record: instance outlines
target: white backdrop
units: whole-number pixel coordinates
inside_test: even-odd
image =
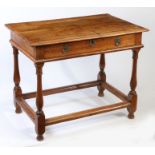
[[[155,72],[154,68],[155,64],[154,59],[155,55],[154,51],[155,29],[155,8],[97,8],[93,7],[91,8],[0,8],[0,47],[1,51],[0,64],[0,93],[0,120],[1,124],[0,133],[0,145],[9,146],[93,146],[155,146],[155,94]],[[59,18],[77,16],[96,14],[101,13],[108,13],[130,21],[150,29],[150,32],[143,34],[143,41],[145,48],[141,50],[139,57],[138,68],[138,84],[137,91],[139,95],[138,110],[137,109],[135,120],[127,120],[127,111],[123,109],[123,110],[82,119],[48,127],[45,134],[45,140],[40,143],[35,140],[35,134],[33,125],[25,113],[18,115],[15,114],[12,100],[12,92],[13,84],[12,79],[13,71],[12,50],[9,41],[9,32],[4,25],[6,23]],[[43,88],[49,88],[69,84],[82,82],[96,79],[99,69],[98,65],[99,61],[99,56],[90,56],[92,57],[79,58],[70,60],[47,63],[44,67],[43,82]],[[92,88],[83,90],[50,96],[45,98],[44,109],[47,115],[45,116],[54,116],[60,114],[98,106],[105,103],[111,103],[117,100],[113,96],[106,92],[105,98],[97,98],[97,88]],[[120,89],[128,94],[132,59],[130,50],[123,53],[107,54],[106,57],[106,66],[107,80]],[[20,55],[21,86],[24,92],[36,90],[36,83],[35,68],[32,62],[27,59],[26,57],[21,54]],[[35,108],[34,100],[30,100],[29,103]]]

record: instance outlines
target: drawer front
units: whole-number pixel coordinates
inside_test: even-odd
[[[47,46],[43,47],[37,47],[36,51],[37,55],[37,59],[54,59],[52,60],[59,59],[65,59],[71,57],[85,56],[86,55],[97,54],[104,51],[112,50],[116,50],[121,48],[130,47],[136,45],[136,42],[137,34],[132,34],[128,35],[114,37],[106,38],[95,39],[82,41],[68,43],[52,45]]]

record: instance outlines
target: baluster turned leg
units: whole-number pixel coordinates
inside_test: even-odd
[[[45,131],[45,116],[43,110],[42,111],[43,105],[43,100],[42,85],[42,68],[44,64],[42,63],[39,63],[35,64],[36,68],[37,80],[37,88],[36,99],[36,103],[37,109],[36,114],[35,127],[37,135],[37,140],[43,140],[43,135]]]
[[[14,47],[13,46],[14,61],[14,78],[13,76],[15,86],[14,87],[14,92],[13,90],[14,94],[14,98],[15,112],[17,113],[21,113],[22,112],[21,107],[17,104],[16,99],[18,97],[22,95],[22,91],[20,85],[20,78],[19,67],[18,60],[18,56],[19,52],[18,54],[18,49]]]
[[[104,97],[104,93],[105,87],[104,89],[104,84],[106,81],[106,75],[104,71],[105,67],[105,54],[101,54],[100,59],[100,63],[99,64],[100,68],[100,72],[98,74],[98,80],[102,81],[101,82],[99,86],[98,84],[98,87],[97,87],[99,91],[98,96],[102,97],[103,95]]]
[[[136,91],[137,83],[137,66],[138,54],[140,50],[141,49],[134,49],[133,52],[133,61],[132,74],[130,84],[131,89],[128,95],[129,100],[131,104],[130,105],[128,108],[128,113],[129,111],[128,118],[133,119],[134,117],[134,112],[136,111],[137,105],[137,95]]]

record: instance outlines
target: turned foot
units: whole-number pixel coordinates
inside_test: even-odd
[[[15,111],[15,113],[19,114],[22,113],[22,109],[21,108],[17,103],[18,102],[14,101]],[[14,100],[15,100],[15,99],[14,98]]]
[[[37,138],[35,138],[39,141],[45,140],[44,139],[43,135],[37,135]]]
[[[128,114],[128,118],[130,119],[134,119],[134,110],[133,112],[131,107],[128,107],[127,109],[129,113]]]
[[[20,107],[18,106],[16,106],[15,112],[18,114],[22,113],[22,111]]]
[[[103,91],[99,91],[98,95],[99,97],[103,97],[104,96],[104,92]]]
[[[129,113],[128,116],[129,119],[134,119],[134,114],[133,113]]]

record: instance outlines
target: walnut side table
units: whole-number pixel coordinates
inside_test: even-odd
[[[58,123],[72,120],[97,114],[125,108],[129,111],[128,118],[133,119],[137,104],[137,94],[135,90],[137,83],[136,73],[137,71],[137,60],[139,51],[143,47],[142,42],[142,32],[148,31],[148,29],[136,25],[108,14],[101,14],[97,15],[72,18],[42,21],[18,23],[6,24],[6,25],[11,31],[11,38],[10,42],[13,48],[14,58],[14,81],[15,85],[14,90],[14,102],[16,110],[16,113],[20,113],[22,109],[31,119],[34,122],[38,140],[42,140],[45,131],[45,127],[51,125]],[[42,69],[45,62],[48,62],[60,60],[93,55],[96,55],[100,53],[100,60],[99,64],[100,70],[98,74],[97,80],[89,82],[67,86],[46,90],[42,90]],[[80,89],[90,87],[97,87],[99,92],[97,96],[104,97],[104,90],[106,89],[121,99],[122,102],[106,106],[102,106],[95,108],[73,113],[49,118],[46,118],[43,109],[43,96],[58,93]],[[105,65],[105,54],[113,52],[129,50],[130,49],[133,53],[133,65],[130,85],[131,89],[128,95],[126,95],[122,92],[106,82],[106,75],[104,71]],[[23,93],[20,84],[20,75],[18,61],[18,50],[23,53],[35,64],[37,77],[37,92]],[[36,96],[36,104],[37,110],[36,112],[27,104],[26,99],[34,98]]]

